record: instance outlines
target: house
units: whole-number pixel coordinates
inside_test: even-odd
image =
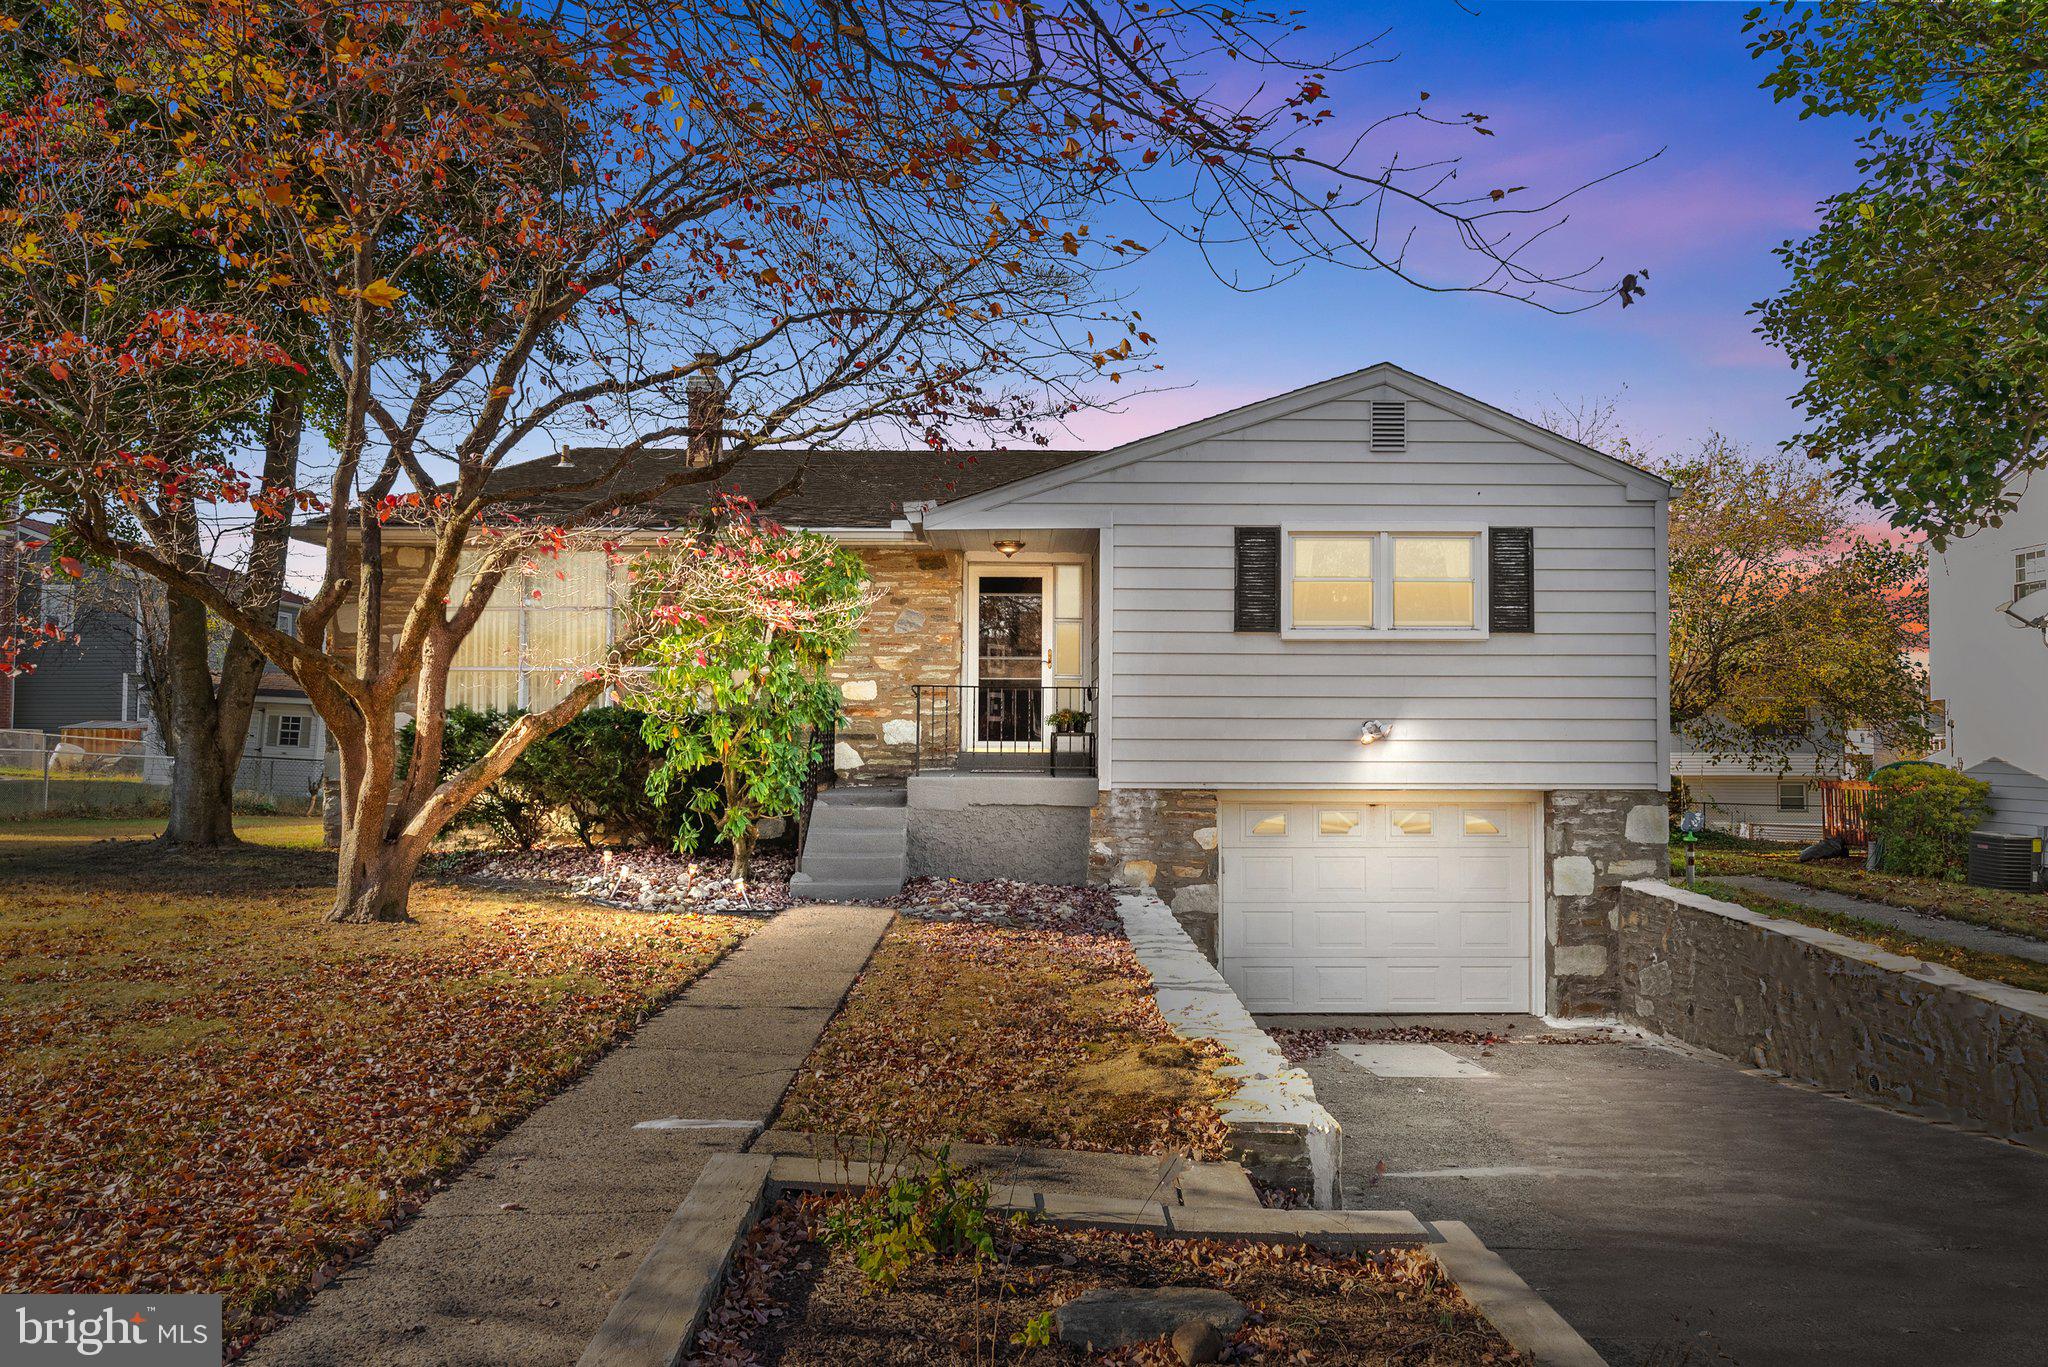
[[[1930,688],[1948,723],[1948,762],[1991,785],[1990,828],[2038,836],[2048,830],[2048,491],[2038,486],[2020,496],[2017,509],[1997,527],[1986,526],[1929,554]]]
[[[1826,744],[1817,735],[1785,747],[1783,754],[1757,755],[1731,753],[1682,729],[1671,737],[1671,776],[1682,789],[1687,808],[1701,812],[1709,828],[1761,840],[1809,842],[1822,835],[1821,782],[1847,779],[1870,766],[1866,732],[1851,731],[1847,748]]]
[[[866,451],[750,455],[733,482],[758,496],[803,461],[805,481],[774,516],[830,535],[860,554],[881,594],[857,647],[834,666],[846,709],[832,751],[839,784],[821,800],[799,874],[816,897],[893,890],[905,874],[1105,881],[1154,888],[1256,1012],[1609,1012],[1616,1002],[1614,927],[1620,882],[1663,870],[1669,776],[1664,481],[1394,365],[1380,364],[1103,452],[989,453],[967,463],[925,453]],[[602,651],[615,569],[594,553],[526,584],[510,584],[456,659],[450,701],[531,708],[561,695],[563,651]],[[423,570],[425,533],[384,532],[386,584]],[[573,451],[499,472],[509,488],[600,457]],[[684,524],[706,495],[689,489],[641,514]]]
[[[124,568],[93,566],[78,578],[47,572],[50,525],[23,518],[0,532],[0,588],[8,589],[18,615],[31,621],[53,623],[77,639],[43,646],[23,655],[29,671],[0,683],[7,710],[0,727],[20,733],[8,746],[20,763],[41,763],[37,755],[67,732],[132,738],[123,748],[144,758],[135,771],[148,783],[168,782],[165,742],[152,706],[147,621],[163,601],[159,585]],[[316,786],[325,748],[325,731],[304,693],[286,675],[272,670],[262,680],[235,786],[240,791],[303,802]],[[305,599],[288,591],[280,608],[280,626],[289,629]]]

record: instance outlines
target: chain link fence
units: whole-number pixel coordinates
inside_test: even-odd
[[[168,809],[175,759],[112,727],[81,727],[55,733],[32,730],[0,730],[0,819],[46,815],[153,815]],[[324,764],[322,758],[244,754],[233,783],[238,808],[299,813],[317,811]]]
[[[1701,810],[1708,828],[1751,840],[1806,844],[1820,839],[1823,833],[1823,813],[1818,795],[1810,795],[1808,810],[1788,811],[1771,802],[1749,803],[1720,801],[1688,794],[1684,810]]]

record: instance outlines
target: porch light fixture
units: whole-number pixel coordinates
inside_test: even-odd
[[[1362,723],[1359,738],[1360,744],[1368,746],[1391,736],[1391,726],[1377,720],[1369,720]]]
[[[1009,538],[994,541],[993,546],[1005,559],[1013,557],[1016,553],[1025,548],[1025,543],[1021,540]]]

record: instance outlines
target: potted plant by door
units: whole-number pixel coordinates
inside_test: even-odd
[[[1049,719],[1050,725],[1056,733],[1068,735],[1084,734],[1091,719],[1091,713],[1077,709],[1063,708],[1052,713]]]

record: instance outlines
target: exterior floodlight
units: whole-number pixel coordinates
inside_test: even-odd
[[[1375,720],[1369,720],[1362,723],[1359,739],[1361,745],[1371,745],[1391,735],[1391,727],[1385,723]]]

